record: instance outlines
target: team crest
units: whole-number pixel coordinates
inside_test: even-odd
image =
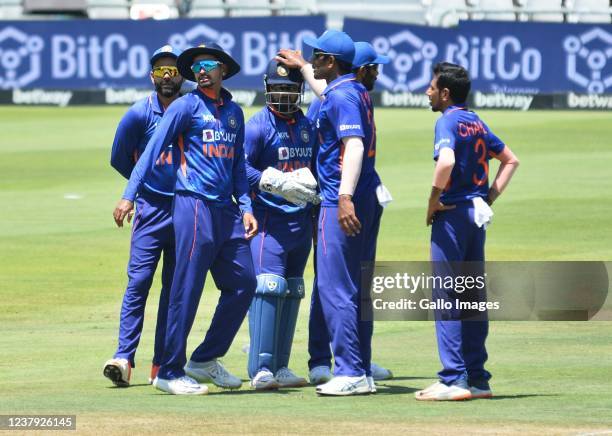
[[[287,77],[289,73],[286,67],[279,65],[276,70],[277,74],[282,77]]]
[[[166,45],[162,47],[160,51],[163,52],[172,52],[172,47],[170,45]]]
[[[267,288],[271,291],[275,291],[277,287],[277,283],[273,281],[268,281],[267,284]]]
[[[307,130],[302,130],[300,133],[301,138],[303,142],[308,143],[310,139],[310,138],[309,134]]]
[[[236,128],[237,126],[237,121],[235,117],[231,116],[228,119],[229,126],[232,128]]]

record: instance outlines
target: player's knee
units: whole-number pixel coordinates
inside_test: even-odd
[[[287,298],[303,299],[305,296],[305,286],[303,277],[291,277],[287,279],[288,289]]]
[[[281,297],[286,297],[288,290],[288,284],[287,280],[283,277],[279,275],[267,273],[265,274],[259,274],[257,277],[257,285],[255,293],[257,295],[263,295]]]

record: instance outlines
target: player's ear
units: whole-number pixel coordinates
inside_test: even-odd
[[[440,97],[445,101],[449,101],[450,99],[450,90],[447,88],[443,88],[440,92]]]
[[[227,65],[225,64],[223,64],[221,65],[222,69],[222,77],[225,77],[227,74]]]
[[[151,71],[150,74],[150,79],[152,84],[155,85],[153,73],[153,71]]]

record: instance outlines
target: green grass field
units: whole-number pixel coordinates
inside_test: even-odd
[[[396,379],[380,383],[377,396],[349,398],[317,398],[312,387],[256,394],[247,388],[231,393],[212,388],[209,396],[184,398],[166,395],[146,385],[152,351],[155,313],[159,291],[158,281],[152,290],[132,388],[113,389],[102,375],[102,366],[115,350],[119,311],[126,279],[130,229],[114,227],[111,213],[126,183],[107,163],[115,127],[125,107],[45,108],[0,107],[2,126],[0,173],[0,272],[1,306],[0,413],[52,413],[77,415],[77,430],[84,433],[295,433],[483,433],[572,434],[612,430],[612,322],[553,323],[493,322],[488,343],[495,399],[456,403],[423,404],[415,401],[412,392],[431,383],[439,366],[432,323],[380,322],[375,326],[374,360],[394,370]],[[495,206],[495,222],[488,232],[487,257],[491,260],[612,260],[612,176],[612,125],[609,112],[482,112],[481,116],[521,159],[521,166],[511,186]],[[396,201],[385,211],[378,247],[379,260],[427,260],[429,231],[424,224],[426,200],[431,186],[433,127],[437,115],[424,110],[377,110],[379,140],[377,168]],[[209,279],[190,340],[190,350],[204,337],[218,294]],[[304,304],[299,318],[291,368],[306,375],[308,304]],[[224,361],[229,369],[246,379],[246,356],[241,349],[249,340],[245,324]],[[312,282],[312,267],[307,266],[307,288]]]

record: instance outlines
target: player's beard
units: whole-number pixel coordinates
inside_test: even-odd
[[[155,84],[156,92],[167,98],[173,97],[178,94],[181,88],[181,84],[171,81],[169,82],[160,82]]]

